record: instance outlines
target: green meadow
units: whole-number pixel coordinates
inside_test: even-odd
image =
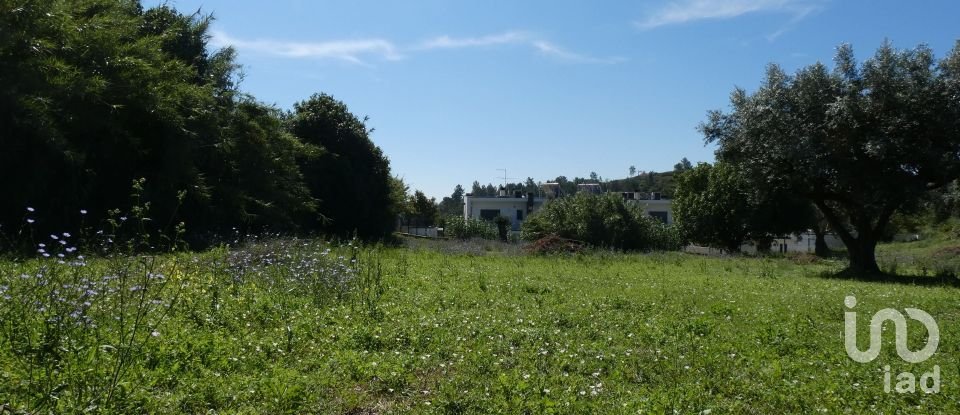
[[[532,256],[510,245],[492,243],[417,242],[404,247],[355,246],[308,240],[281,240],[193,254],[50,259],[2,262],[0,271],[0,403],[10,413],[530,413],[960,413],[960,298],[956,287],[918,278],[909,283],[859,281],[833,277],[846,262],[803,256],[758,258],[698,256],[680,253],[621,254],[600,251],[566,256]],[[844,297],[856,296],[861,350],[866,348],[870,315],[883,308],[920,308],[936,318],[941,338],[937,354],[923,363],[907,364],[897,356],[890,324],[878,360],[857,364],[846,355],[844,342]],[[884,391],[885,367],[889,365],[895,387],[898,373],[911,372],[917,378],[939,366],[939,393]],[[910,349],[919,350],[927,339],[922,324],[909,323]]]

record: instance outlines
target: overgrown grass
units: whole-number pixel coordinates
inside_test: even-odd
[[[749,413],[876,412],[958,413],[960,311],[956,288],[875,283],[821,278],[844,267],[843,261],[704,257],[682,254],[623,254],[599,252],[563,257],[462,253],[452,250],[336,246],[316,241],[289,240],[205,253],[89,260],[84,266],[50,259],[0,263],[0,404],[30,413],[120,412],[317,413]],[[843,301],[848,294],[857,296],[861,338],[865,337],[869,316],[879,309],[917,307],[933,315],[942,331],[939,352],[928,361],[910,366],[897,357],[890,334],[879,359],[863,365],[848,358],[843,345]],[[941,393],[888,394],[883,391],[883,365],[920,374],[939,364],[942,378]],[[911,349],[919,350],[925,337],[921,325],[910,324]],[[71,315],[79,303],[83,311],[75,318]]]
[[[884,271],[893,274],[908,274],[922,276],[944,276],[955,277],[960,275],[960,222],[952,220],[935,227],[928,226],[918,233],[920,239],[913,242],[899,242],[878,245],[878,262]]]

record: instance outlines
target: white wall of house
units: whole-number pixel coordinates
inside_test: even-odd
[[[674,223],[674,219],[672,211],[672,200],[666,199],[661,199],[657,200],[628,200],[629,203],[638,203],[645,211],[649,215],[660,218],[666,221],[666,223],[670,224]]]
[[[524,197],[519,198],[511,197],[484,197],[464,196],[464,217],[475,219],[491,219],[497,216],[502,216],[510,218],[512,224],[511,230],[516,231],[520,231],[520,226],[527,216],[540,208],[543,204],[543,199],[539,198],[534,198],[532,210],[528,212],[528,200]]]

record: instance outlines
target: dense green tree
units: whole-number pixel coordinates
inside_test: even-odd
[[[367,239],[383,238],[392,232],[396,218],[391,195],[394,190],[388,160],[371,140],[365,122],[352,114],[344,103],[326,94],[315,94],[307,100],[296,103],[288,121],[289,131],[305,143],[323,150],[301,159],[300,164],[305,181],[313,197],[319,200],[318,211],[325,220],[312,221],[308,225],[318,226],[328,233],[345,237],[355,235]]]
[[[455,215],[463,215],[464,194],[465,196],[464,188],[458,184],[450,196],[443,198],[439,204],[439,213],[444,216]]]
[[[559,186],[563,195],[572,195],[576,193],[577,189],[577,184],[575,181],[571,181],[565,176],[559,176],[555,178],[554,183],[557,183]]]
[[[693,167],[692,163],[685,157],[683,157],[680,162],[674,165],[674,173],[678,174],[688,170],[692,169]]]
[[[752,210],[749,204],[743,180],[735,169],[724,164],[712,165],[701,163],[690,171],[678,177],[678,185],[672,208],[676,223],[685,239],[697,244],[725,249],[729,252],[739,252],[740,246],[748,239],[750,232],[747,221]]]
[[[391,190],[390,195],[390,203],[393,208],[392,216],[397,217],[406,217],[410,211],[410,207],[408,203],[409,191],[409,186],[407,186],[401,177],[393,176],[390,181],[390,186]]]
[[[498,187],[490,183],[483,185],[480,184],[479,181],[474,181],[472,188],[471,195],[479,197],[494,197],[498,195]]]
[[[539,193],[539,185],[532,177],[528,177],[524,183],[522,188],[524,193],[532,193],[535,195]]]
[[[298,157],[321,150],[303,144],[284,129],[279,110],[256,102],[251,99],[245,99],[237,103],[221,142],[217,144],[216,158],[208,160],[204,166],[209,181],[217,184],[210,189],[207,223],[216,223],[221,230],[234,225],[243,233],[269,230],[295,231],[298,223],[315,214],[316,204],[304,182],[297,164]]]
[[[794,75],[788,75],[779,66],[769,65],[764,83],[752,95],[741,89],[734,90],[731,98],[732,112],[713,111],[701,127],[707,142],[719,144],[718,158],[731,163],[766,189],[777,189],[803,196],[814,203],[847,247],[851,270],[861,274],[879,273],[875,257],[875,246],[896,211],[911,211],[926,192],[947,185],[960,175],[960,44],[959,40],[948,56],[938,62],[929,48],[922,46],[909,50],[896,50],[887,42],[872,57],[858,66],[850,46],[841,46],[837,51],[834,71],[819,63],[801,69]]]
[[[132,182],[138,181],[140,201],[150,201],[148,226],[160,231],[182,221],[187,223],[188,240],[202,242],[208,236],[233,230],[329,231],[341,235],[356,231],[363,236],[382,236],[391,229],[397,203],[392,202],[388,162],[369,140],[363,123],[348,113],[343,105],[321,97],[301,104],[286,124],[286,115],[239,92],[234,50],[209,48],[209,17],[196,14],[182,14],[166,5],[145,9],[135,0],[78,0],[13,2],[0,0],[0,183],[5,191],[0,207],[0,233],[21,227],[27,207],[33,208],[31,227],[40,232],[71,231],[81,222],[97,225],[112,208],[129,209]],[[332,182],[352,191],[322,191]]]
[[[422,191],[418,190],[410,197],[409,203],[410,207],[410,216],[423,226],[433,226],[436,222],[439,216],[439,210],[435,198],[428,198]]]
[[[36,225],[44,229],[65,228],[78,221],[79,209],[90,211],[90,220],[102,216],[107,209],[127,206],[132,180],[146,177],[145,197],[153,202],[152,214],[162,223],[177,213],[177,193],[186,189],[190,200],[202,199],[207,188],[196,157],[204,136],[217,127],[215,85],[199,78],[195,62],[211,60],[207,55],[186,59],[192,51],[185,47],[176,50],[163,40],[173,36],[187,36],[205,47],[205,20],[177,15],[178,25],[156,25],[148,31],[146,16],[137,1],[89,1],[27,2],[15,6],[5,1],[0,18],[0,176],[4,182],[5,203],[0,204],[0,221],[11,223],[22,217],[24,206],[35,206],[40,219]]]
[[[759,192],[743,172],[728,163],[719,162],[715,165],[702,163],[678,176],[678,185],[672,207],[676,223],[685,239],[701,245],[716,247],[732,252],[737,252],[745,241],[755,241],[759,251],[768,249],[773,238],[808,229],[812,224],[812,211],[808,202],[786,194],[774,194]]]

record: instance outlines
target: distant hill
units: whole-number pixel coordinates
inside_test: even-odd
[[[607,181],[602,184],[605,191],[618,192],[659,192],[663,198],[672,198],[676,187],[674,178],[676,171],[669,171],[667,172],[645,172],[632,177]]]

